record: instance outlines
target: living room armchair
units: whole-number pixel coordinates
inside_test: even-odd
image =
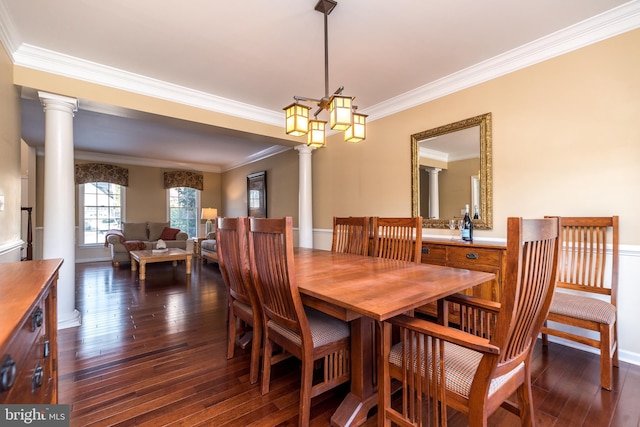
[[[216,231],[207,234],[205,239],[201,243],[201,256],[204,261],[211,261],[218,262]]]

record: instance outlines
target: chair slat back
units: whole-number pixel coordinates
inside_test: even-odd
[[[370,217],[334,217],[333,222],[332,252],[349,253],[359,255],[368,255],[369,239],[369,227]]]
[[[537,219],[508,218],[506,265],[506,270],[500,309],[494,335],[490,342],[502,349],[500,354],[495,376],[501,374],[501,370],[508,370],[528,357],[530,352],[549,310],[553,294],[558,261],[558,250],[559,244],[557,218]]]
[[[558,273],[558,287],[606,295],[611,295],[617,293],[618,277],[618,247],[619,243],[618,216],[611,217],[559,217],[559,223],[561,232],[562,250],[560,256],[561,260]]]
[[[389,259],[409,261],[420,263],[421,259],[422,233],[422,219],[419,215],[418,217],[398,218],[387,218],[373,217],[374,256]]]
[[[250,218],[249,250],[252,279],[256,286],[266,320],[272,320],[287,328],[302,334],[309,329],[295,278],[295,269],[293,249],[292,217],[278,219]]]
[[[220,217],[217,221],[217,228],[216,235],[218,259],[221,274],[227,287],[231,297],[245,304],[252,306],[258,303],[257,295],[250,276],[248,251],[247,230],[248,218],[226,218]]]

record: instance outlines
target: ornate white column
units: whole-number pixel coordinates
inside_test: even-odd
[[[38,93],[45,112],[44,205],[43,258],[64,258],[59,274],[57,296],[58,329],[79,326],[81,322],[81,315],[75,308],[75,191],[74,176],[73,127],[73,118],[78,104],[77,99],[43,92]]]
[[[315,148],[304,145],[294,147],[299,153],[299,247],[313,248],[313,226],[312,203],[312,169],[311,156],[312,152]]]
[[[439,172],[443,169],[439,168],[432,168],[427,168],[429,175],[429,219],[440,219],[439,210]]]

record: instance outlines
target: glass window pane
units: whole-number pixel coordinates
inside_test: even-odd
[[[84,244],[99,244],[104,242],[107,231],[113,229],[119,229],[121,224],[121,187],[115,184],[100,182],[88,183],[83,185],[83,204],[81,212],[84,221],[82,237]]]
[[[187,232],[190,237],[197,236],[197,227],[198,223],[197,208],[197,202],[198,190],[187,187],[177,187],[169,189],[169,199],[170,221],[171,227]]]

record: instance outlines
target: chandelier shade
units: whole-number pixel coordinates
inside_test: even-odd
[[[353,119],[352,114],[352,98],[344,96],[334,95],[331,99],[329,107],[330,117],[330,128],[336,130],[345,130],[352,126]]]
[[[311,147],[319,148],[325,145],[325,129],[326,121],[316,120],[310,120],[310,129],[308,135],[308,140],[307,145]]]
[[[353,125],[345,130],[345,141],[355,143],[360,142],[366,138],[366,119],[367,115],[362,114],[353,112]]]
[[[298,96],[294,96],[294,103],[284,108],[286,123],[286,134],[294,136],[308,135],[307,145],[314,147],[321,147],[325,145],[326,136],[325,129],[326,121],[318,120],[318,115],[325,109],[329,114],[330,128],[337,131],[345,131],[345,141],[354,142],[359,142],[365,139],[365,121],[366,115],[355,112],[357,108],[353,103],[354,97],[342,95],[343,87],[339,87],[333,94],[329,95],[328,87],[329,83],[328,70],[328,32],[327,17],[337,5],[337,0],[319,0],[315,7],[316,11],[323,13],[324,17],[325,71],[325,96],[319,99]],[[314,119],[310,120],[309,112],[310,107],[299,102],[314,103],[318,108],[314,114]]]
[[[310,107],[300,104],[296,102],[284,108],[286,120],[286,133],[295,136],[301,136],[307,134],[309,130],[309,113]]]

